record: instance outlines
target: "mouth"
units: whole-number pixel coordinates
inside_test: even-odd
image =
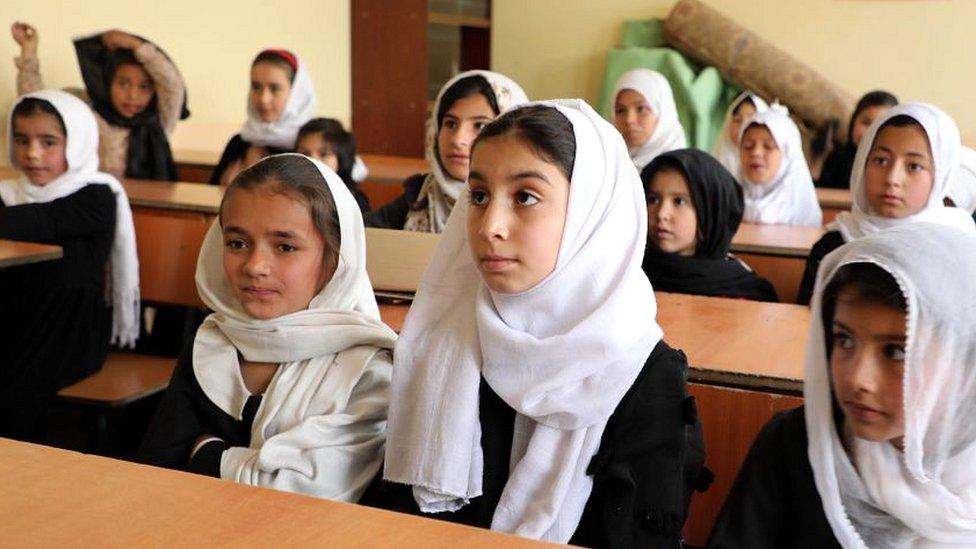
[[[481,256],[480,262],[484,271],[491,272],[500,272],[515,264],[515,260],[513,259],[492,254]]]
[[[673,237],[673,233],[669,230],[662,227],[657,227],[653,230],[653,234],[658,240],[668,239]]]
[[[265,288],[253,286],[247,286],[242,289],[243,294],[246,296],[257,299],[267,299],[272,297],[279,292]]]
[[[466,165],[469,161],[469,156],[460,154],[449,154],[447,157],[450,162],[457,164],[464,164]]]
[[[900,205],[903,201],[901,197],[891,194],[885,194],[880,196],[881,202],[886,205]]]
[[[748,163],[748,168],[754,171],[760,171],[765,169],[765,165],[761,163]]]
[[[851,401],[848,401],[844,403],[850,414],[854,416],[854,418],[862,422],[869,423],[874,423],[883,420],[887,415],[886,413],[863,404]]]

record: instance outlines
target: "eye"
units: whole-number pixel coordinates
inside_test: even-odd
[[[539,198],[530,193],[526,191],[520,191],[516,193],[516,201],[519,205],[526,206],[531,206],[540,202]]]
[[[248,246],[245,241],[241,239],[229,239],[225,241],[225,247],[231,250],[240,250],[244,249]]]
[[[277,246],[278,251],[285,253],[296,251],[298,248],[295,246],[288,243],[282,243]]]
[[[881,156],[875,156],[870,159],[870,162],[874,165],[880,167],[885,167],[888,163],[888,158]]]
[[[29,141],[26,137],[18,136],[14,138],[14,140],[17,145],[23,146],[27,146],[29,142]]]
[[[918,163],[909,163],[908,166],[909,171],[916,172],[922,171],[926,168],[924,166]]]
[[[647,199],[647,204],[650,205],[658,205],[662,202],[660,196],[656,195],[649,195]]]
[[[474,125],[475,129],[479,132],[488,124],[485,122],[475,122]]]
[[[833,345],[835,349],[850,350],[854,348],[854,339],[844,332],[835,331],[833,335]]]
[[[626,108],[622,107],[616,107],[614,111],[615,115],[620,116],[624,115],[626,112]]]
[[[272,93],[276,94],[281,90],[280,86],[276,84],[269,85],[269,89]]]
[[[253,82],[251,84],[251,88],[252,92],[259,92],[261,87],[259,83]]]
[[[901,362],[905,360],[905,349],[904,345],[898,344],[888,344],[884,346],[883,352],[886,359]]]
[[[678,196],[674,199],[674,203],[679,206],[683,206],[688,204],[689,202],[687,198]]]
[[[489,197],[487,192],[479,189],[475,189],[470,191],[470,204],[477,206],[487,205]]]
[[[457,128],[457,121],[453,119],[445,119],[442,127],[450,129],[454,129]]]
[[[44,139],[46,140],[42,140],[42,144],[45,148],[49,148],[54,146],[58,143],[55,140],[51,139]]]

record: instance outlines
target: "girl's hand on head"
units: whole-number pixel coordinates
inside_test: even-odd
[[[108,49],[113,50],[121,48],[133,50],[137,48],[142,44],[142,40],[121,30],[115,29],[103,33],[102,38],[102,42]]]
[[[39,39],[37,30],[29,24],[22,22],[14,22],[11,26],[11,33],[14,40],[21,46],[22,52],[32,53],[36,53],[38,46]]]

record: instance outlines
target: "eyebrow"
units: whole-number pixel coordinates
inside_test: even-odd
[[[56,134],[50,134],[44,133],[46,134],[40,134],[35,137],[48,138],[54,139],[62,137]],[[16,132],[15,130],[14,135],[15,138],[31,138],[28,134],[21,132]]]
[[[551,183],[547,177],[542,173],[536,170],[525,170],[516,173],[507,178],[509,181],[513,181],[532,178],[540,180],[551,186]],[[482,174],[476,171],[469,171],[469,181],[474,180],[483,181],[481,182],[487,181],[487,178]]]
[[[928,155],[914,151],[910,151],[906,153],[905,152],[905,156],[922,158],[927,160]],[[886,152],[894,155],[895,153],[893,150],[883,145],[876,145],[875,148]]]
[[[905,334],[877,334],[872,337],[877,341],[884,341],[893,340],[901,342],[905,342],[907,339]],[[836,326],[847,332],[853,332],[855,331],[841,322],[835,319],[832,323]]]

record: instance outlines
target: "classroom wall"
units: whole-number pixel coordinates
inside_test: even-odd
[[[147,37],[163,47],[175,61],[188,86],[191,117],[185,123],[218,129],[217,133],[232,133],[245,119],[249,62],[258,51],[267,47],[283,47],[297,52],[311,71],[317,92],[319,112],[348,123],[351,115],[350,22],[350,0],[104,0],[89,2],[62,0],[0,0],[0,114],[0,122],[6,127],[8,112],[16,96],[14,57],[19,54],[19,47],[10,36],[9,25],[16,20],[26,21],[38,28],[40,35],[39,57],[45,84],[51,87],[82,86],[71,38],[111,28],[119,28]],[[6,154],[1,154],[0,163],[6,164]],[[223,142],[213,146],[222,149]]]
[[[956,119],[965,140],[976,144],[976,111],[971,101],[976,85],[976,58],[972,45],[972,22],[976,20],[976,1],[965,0],[703,0],[811,66],[856,96],[872,88],[886,88],[905,100],[924,100],[941,106]],[[605,64],[605,53],[619,41],[622,21],[631,18],[665,17],[675,2],[671,0],[602,0],[599,4],[583,0],[493,0],[492,66],[520,82],[532,98],[581,96],[592,102],[597,102]]]

